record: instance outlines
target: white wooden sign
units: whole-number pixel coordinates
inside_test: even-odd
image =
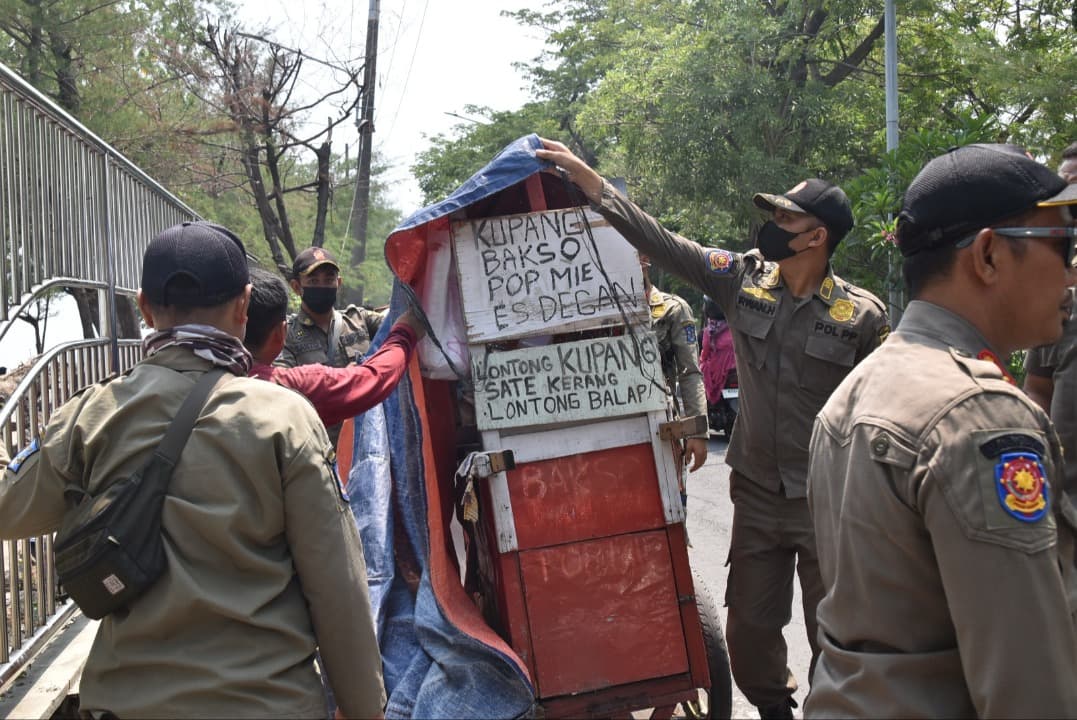
[[[584,420],[603,419],[664,409],[666,402],[659,350],[654,332],[636,329],[634,337],[628,335],[584,340],[484,354],[471,353],[478,429],[482,431]]]
[[[642,275],[636,250],[603,218],[589,209],[571,208],[525,214],[480,218],[452,224],[468,342],[476,343],[600,327],[622,323],[621,309],[632,321],[641,322],[649,315],[643,292]],[[583,217],[592,229],[589,236]]]

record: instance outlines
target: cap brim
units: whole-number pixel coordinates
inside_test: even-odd
[[[790,212],[805,214],[810,214],[809,212],[790,200],[784,196],[764,193],[758,193],[753,196],[753,201],[756,206],[763,210],[772,211],[779,207]]]
[[[301,272],[300,275],[304,276],[308,275],[320,267],[327,265],[334,267],[339,273],[340,267],[336,262],[327,259],[323,260],[317,261],[309,267]]]
[[[1069,183],[1061,192],[1054,196],[1037,203],[1037,207],[1050,207],[1077,204],[1077,183]]]

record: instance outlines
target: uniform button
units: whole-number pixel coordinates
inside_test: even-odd
[[[885,455],[888,451],[890,447],[890,441],[887,435],[881,435],[872,441],[871,446],[873,453],[877,455]]]

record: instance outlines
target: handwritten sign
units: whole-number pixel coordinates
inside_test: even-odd
[[[611,338],[599,338],[471,356],[478,429],[483,431],[570,421],[585,420],[648,412],[665,408],[666,400],[657,341],[653,332],[636,330],[634,337],[628,335]]]
[[[604,218],[588,209],[570,208],[526,214],[482,218],[455,223],[452,227],[460,278],[463,305],[469,343],[476,343],[622,324],[621,310],[636,323],[648,315],[643,293],[642,275],[636,251]]]

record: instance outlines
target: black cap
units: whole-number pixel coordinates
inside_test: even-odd
[[[1007,144],[972,144],[953,149],[929,161],[913,180],[905,194],[902,210],[897,221],[896,235],[898,247],[904,256],[954,243],[996,222],[1022,213],[1038,206],[1077,204],[1077,193],[1070,192],[1067,199],[1067,183],[1052,170],[1031,158],[1023,148]]]
[[[142,293],[150,302],[158,306],[209,307],[220,304],[239,295],[249,282],[249,273],[244,245],[236,235],[222,226],[203,221],[180,223],[164,230],[150,242],[144,253],[141,284]],[[170,282],[182,276],[186,281],[170,288]]]
[[[833,242],[838,242],[853,228],[854,220],[849,199],[841,188],[818,178],[811,178],[801,182],[782,195],[758,193],[753,197],[753,202],[762,209],[770,211],[780,207],[791,212],[810,214],[823,221],[834,235]]]
[[[326,265],[332,265],[339,273],[340,267],[335,258],[329,251],[321,247],[311,247],[304,250],[297,255],[292,267],[293,278],[298,279],[299,277],[307,275],[319,267]]]

